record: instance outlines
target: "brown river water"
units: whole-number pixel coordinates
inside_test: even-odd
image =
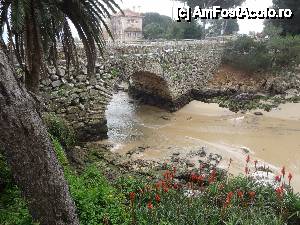
[[[147,146],[146,151],[138,156],[144,159],[163,160],[168,157],[174,152],[187,151],[194,148],[205,147],[208,152],[217,153],[224,156],[220,167],[226,168],[230,158],[234,160],[230,172],[236,175],[244,172],[245,158],[248,150],[252,160],[257,159],[260,165],[265,165],[270,167],[275,173],[279,172],[282,166],[286,166],[287,170],[292,172],[293,176],[292,184],[296,191],[300,191],[300,103],[287,103],[269,112],[263,112],[263,116],[257,116],[250,112],[245,114],[239,113],[234,113],[225,108],[221,108],[216,104],[208,104],[197,101],[193,101],[175,113],[170,113],[158,108],[144,105],[140,105],[131,100],[125,92],[120,92],[115,94],[106,112],[109,130],[108,135],[109,137],[107,141],[114,146],[112,151],[124,154],[128,151],[140,146]]]

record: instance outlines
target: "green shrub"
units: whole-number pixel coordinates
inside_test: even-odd
[[[226,48],[223,61],[227,64],[231,65],[240,69],[246,70],[250,72],[253,72],[265,70],[269,70],[272,65],[272,58],[269,53],[269,51],[265,42],[256,42],[253,38],[246,36],[242,36],[236,40],[229,43]]]
[[[271,38],[268,42],[268,47],[272,53],[273,59],[273,64],[277,67],[288,67],[300,64],[300,36],[291,36],[283,37],[279,36],[277,37]]]
[[[67,121],[59,117],[52,113],[48,113],[50,114],[45,114],[43,118],[46,125],[48,129],[48,132],[53,136],[58,139],[61,144],[67,149],[68,149],[73,146],[74,146],[75,142],[75,133],[73,129],[68,125]]]
[[[70,168],[67,158],[62,147],[59,143],[59,141],[54,139],[53,141],[58,159],[60,163],[64,167],[65,177],[67,179],[72,197],[75,202],[81,225],[90,225],[113,224],[117,225],[122,224],[128,224],[129,219],[129,215],[126,211],[125,204],[124,206],[125,197],[109,184],[109,183],[100,172],[95,165],[88,166],[83,172],[82,174],[78,175]]]
[[[279,71],[287,67],[293,67],[300,63],[300,36],[274,37],[268,40],[260,41],[256,41],[255,39],[248,36],[240,36],[237,40],[229,42],[226,47],[225,52],[223,59],[224,63],[231,65],[240,69],[246,70],[250,72],[263,71]]]

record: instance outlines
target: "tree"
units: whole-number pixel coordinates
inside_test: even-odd
[[[145,26],[143,30],[145,40],[146,39],[155,39],[164,38],[164,36],[165,30],[159,25],[161,24],[154,23],[150,23]]]
[[[230,19],[225,21],[224,30],[224,35],[230,35],[234,34],[234,33],[239,31],[239,25],[237,19]]]
[[[167,16],[161,15],[158,13],[150,13],[152,12],[143,14],[143,34],[146,39],[151,39],[166,38],[166,34],[167,30],[172,24],[172,22],[173,22],[171,18]]]
[[[36,101],[26,90],[22,85],[18,84],[14,74],[4,52],[0,48],[0,150],[7,160],[13,174],[14,179],[29,203],[29,208],[34,220],[38,220],[41,225],[78,225],[79,223],[75,211],[75,207],[69,193],[68,186],[64,178],[63,171],[57,159],[46,129],[36,108]]]
[[[116,12],[119,7],[114,0],[71,0],[1,0],[0,23],[2,40],[4,35],[4,26],[6,25],[8,32],[10,43],[13,48],[17,58],[25,73],[25,79],[26,87],[31,91],[37,93],[39,88],[40,74],[44,59],[48,59],[55,64],[57,53],[57,40],[62,42],[64,51],[68,62],[73,58],[75,52],[74,47],[74,40],[69,25],[68,20],[72,21],[83,43],[86,53],[88,61],[88,71],[91,76],[93,73],[96,56],[96,45],[101,52],[105,42],[103,38],[102,24],[108,30],[107,26],[104,19],[110,16],[111,12]]]
[[[290,9],[292,10],[294,15],[293,19],[279,19],[270,21],[272,24],[282,29],[282,34],[286,35],[288,34],[297,35],[295,34],[300,34],[300,25],[299,27],[300,21],[300,7],[299,0],[273,0],[273,5],[274,9]]]
[[[164,29],[165,29],[172,23],[172,19],[171,18],[167,16],[161,15],[158,13],[148,12],[150,13],[144,13],[143,16],[143,29],[148,25],[154,23],[154,24],[158,24]]]
[[[197,6],[199,6],[201,8],[210,8],[214,6],[219,6],[223,8],[234,8],[242,4],[245,0],[206,0],[180,0],[180,1],[185,3],[189,6],[193,8],[194,8]],[[205,18],[202,22],[205,29],[206,29],[207,20]],[[205,36],[206,36],[205,32],[204,35]]]
[[[88,61],[88,70],[92,73],[96,57],[96,45],[101,51],[105,43],[102,37],[102,24],[107,29],[104,18],[110,15],[110,11],[114,12],[119,8],[114,0],[71,0],[1,0],[0,21],[0,129],[0,149],[7,160],[16,182],[28,202],[30,211],[34,219],[39,221],[41,225],[75,225],[79,224],[75,211],[75,207],[68,190],[68,186],[64,178],[62,169],[58,162],[46,129],[43,124],[39,113],[34,92],[38,91],[41,67],[46,59],[55,63],[57,50],[57,41],[62,42],[67,61],[74,59],[75,50],[74,40],[68,22],[68,18],[73,22],[84,45]],[[20,65],[25,72],[26,86],[30,92],[17,82],[10,65],[4,53],[11,47],[12,48]],[[4,26],[7,27],[9,46],[4,43]]]

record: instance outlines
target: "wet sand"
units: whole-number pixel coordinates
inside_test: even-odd
[[[300,104],[290,103],[282,105],[277,109],[270,112],[263,112],[263,116],[257,116],[250,112],[244,114],[231,112],[227,109],[221,108],[216,104],[210,104],[194,101],[184,107],[180,110],[174,113],[169,113],[165,111],[154,107],[136,104],[132,102],[126,93],[120,92],[115,95],[106,112],[107,116],[109,131],[108,135],[109,137],[108,142],[114,145],[113,151],[124,154],[130,150],[139,146],[147,147],[146,151],[138,156],[145,159],[163,160],[174,152],[186,151],[205,146],[209,152],[217,153],[223,156],[223,160],[220,166],[226,168],[230,158],[233,158],[233,164],[230,170],[233,174],[243,173],[244,169],[245,159],[248,150],[252,159],[257,159],[260,165],[264,165],[268,166],[275,171],[279,171],[281,166],[286,166],[288,171],[292,172],[294,176],[293,183],[295,190],[300,191]]]

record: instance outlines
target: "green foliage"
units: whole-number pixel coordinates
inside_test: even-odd
[[[252,72],[261,71],[277,71],[287,67],[292,67],[300,63],[300,38],[299,36],[291,37],[292,36],[284,37],[275,37],[265,41],[258,41],[248,36],[243,36],[238,38],[238,39],[227,44],[226,53],[223,58],[224,62],[238,68]]]
[[[291,19],[290,19],[270,20],[269,22],[282,29],[282,34],[286,35],[290,34],[295,35],[300,34],[300,25],[299,27],[300,21],[300,7],[299,0],[273,0],[273,8],[276,9],[291,9],[294,15],[295,16]]]
[[[288,36],[284,37],[278,36],[270,39],[267,44],[268,44],[268,50],[269,48],[272,54],[273,64],[274,65],[279,68],[288,66],[298,65],[300,62],[300,36]]]
[[[196,22],[195,21],[191,22],[187,22],[181,21],[183,22],[176,22],[172,23],[170,27],[168,28],[166,36],[167,39],[199,39],[203,38],[204,30],[203,32],[203,27]]]
[[[13,183],[11,173],[3,156],[0,153],[0,225],[34,225],[31,215],[30,215],[25,201],[22,197],[20,191],[17,186]]]
[[[282,198],[278,196],[272,187],[258,185],[249,178],[245,177],[238,177],[227,180],[219,181],[212,183],[206,187],[202,187],[200,192],[197,188],[198,184],[194,184],[193,188],[196,191],[191,191],[189,196],[185,190],[169,189],[166,191],[163,189],[151,189],[146,193],[136,193],[132,209],[132,220],[134,220],[139,224],[158,224],[187,225],[199,224],[203,225],[217,224],[215,225],[228,224],[246,224],[251,225],[272,224],[276,225],[283,224],[298,224],[300,220],[299,214],[300,210],[299,205],[300,198],[289,190]],[[149,202],[154,206],[151,210],[149,207]],[[155,199],[156,194],[160,197],[159,201]],[[232,195],[228,201],[229,195]]]
[[[65,176],[69,184],[70,192],[72,197],[75,202],[81,225],[91,225],[112,224],[117,225],[122,224],[126,224],[129,218],[123,203],[125,200],[123,195],[113,188],[99,171],[95,165],[90,165],[84,170],[82,174],[78,175],[70,168],[67,158],[63,149],[57,140],[54,139],[53,141],[58,160],[62,166],[63,164]]]
[[[111,71],[111,78],[115,78],[119,76],[120,74],[120,73],[119,69],[115,68],[114,67]]]
[[[250,37],[246,36],[242,36],[235,41],[229,43],[226,49],[226,54],[224,54],[224,62],[238,68],[246,70],[252,72],[269,70],[272,66],[272,59],[268,49],[265,42],[258,42]]]
[[[163,16],[157,13],[144,13],[143,26],[144,37],[147,39],[161,39],[159,38],[166,39],[201,39],[203,36],[203,27],[194,21],[190,23],[184,22],[173,22],[171,18],[166,16]]]
[[[144,38],[147,39],[159,39],[164,37],[164,33],[165,31],[163,27],[159,24],[155,23],[149,23],[151,24],[147,24],[144,28],[143,33],[144,31]]]
[[[75,135],[74,131],[68,124],[64,119],[60,118],[54,114],[52,113],[48,113],[50,114],[45,114],[43,118],[46,125],[48,129],[48,132],[53,136],[58,139],[61,144],[67,149],[72,147],[75,143]]]

